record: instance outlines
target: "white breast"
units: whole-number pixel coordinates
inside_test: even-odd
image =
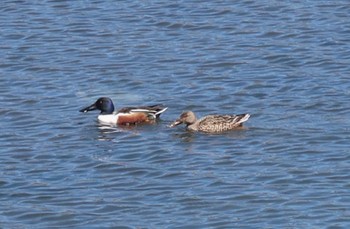
[[[98,116],[98,120],[103,123],[110,124],[114,124],[114,125],[116,124],[118,119],[118,115],[114,114],[103,114],[105,115],[100,115]]]

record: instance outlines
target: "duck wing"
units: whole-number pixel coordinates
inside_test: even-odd
[[[135,113],[139,112],[149,114],[147,115],[151,115],[155,117],[159,117],[161,113],[162,113],[168,108],[160,104],[156,104],[156,105],[147,106],[129,107],[125,107],[120,109],[117,113]]]
[[[212,115],[206,116],[199,120],[199,122],[198,126],[199,130],[207,132],[220,132],[234,129],[235,128],[242,126],[242,123],[248,120],[250,116],[249,114],[240,114],[236,115]]]

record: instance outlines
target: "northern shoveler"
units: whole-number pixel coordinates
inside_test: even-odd
[[[89,106],[80,110],[80,112],[86,112],[94,110],[99,110],[101,111],[98,116],[98,120],[103,123],[111,124],[126,125],[141,123],[152,123],[168,108],[161,105],[146,106],[132,107],[127,107],[123,108],[116,112],[115,111],[114,105],[111,99],[107,97],[100,97],[96,102]]]
[[[191,111],[186,111],[181,114],[180,117],[171,124],[170,127],[173,127],[183,123],[186,124],[188,130],[195,131],[200,131],[210,133],[215,133],[227,131],[235,129],[242,126],[244,122],[248,120],[250,116],[249,114],[229,115],[209,115],[201,118],[197,120],[195,114]]]

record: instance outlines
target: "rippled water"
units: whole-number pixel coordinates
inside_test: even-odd
[[[350,6],[348,0],[273,1],[108,1],[19,1],[4,1],[0,6],[0,93],[1,97],[0,170],[0,224],[2,228],[45,228],[50,227],[85,228],[348,228],[350,224],[350,161],[349,146],[350,124],[349,114],[350,32]],[[170,107],[157,125],[120,128],[100,126],[96,120],[97,113],[82,114],[77,111],[101,96],[110,96],[119,108],[129,105],[163,103]],[[173,129],[167,127],[182,111],[192,109],[200,116],[211,113],[251,113],[251,118],[247,123],[247,130],[212,135],[186,132],[183,126]]]

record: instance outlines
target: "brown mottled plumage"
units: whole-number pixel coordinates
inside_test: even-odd
[[[229,115],[209,115],[197,120],[195,114],[191,111],[186,111],[180,115],[180,118],[174,121],[170,126],[171,127],[177,126],[182,123],[186,124],[188,130],[206,132],[211,133],[215,133],[227,131],[235,129],[242,126],[244,122],[248,120],[250,116],[249,114]]]

